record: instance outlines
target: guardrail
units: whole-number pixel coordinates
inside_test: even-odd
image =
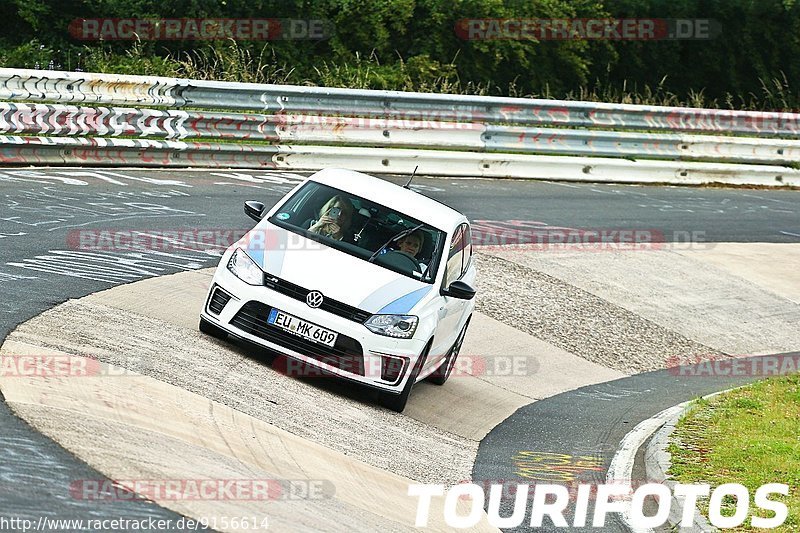
[[[312,169],[336,159],[338,165],[368,171],[405,172],[420,164],[422,173],[463,175],[555,178],[575,180],[700,183],[716,181],[770,185],[800,185],[800,114],[752,112],[563,101],[231,83],[163,78],[28,70],[0,69],[0,114],[0,156],[1,163],[275,167]],[[334,154],[350,154],[344,160]]]

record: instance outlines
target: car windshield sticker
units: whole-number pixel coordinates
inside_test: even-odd
[[[288,213],[282,212],[276,215],[276,218],[279,220],[286,220],[290,218],[292,216]]]

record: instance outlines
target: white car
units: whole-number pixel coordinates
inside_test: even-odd
[[[365,174],[339,169],[324,169],[306,179],[269,210],[259,202],[245,202],[245,212],[259,223],[224,253],[214,275],[200,319],[200,331],[219,337],[231,335],[276,351],[303,365],[380,390],[380,404],[399,412],[404,409],[413,385],[424,378],[442,385],[450,375],[465,336],[474,307],[476,269],[472,257],[470,225],[466,217],[450,207],[411,190]]]

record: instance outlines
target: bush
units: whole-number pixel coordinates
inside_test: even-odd
[[[0,63],[7,67],[57,69],[178,76],[209,79],[364,88],[541,97],[709,107],[788,110],[800,108],[800,63],[794,60],[800,53],[800,3],[788,0],[682,0],[670,3],[653,0],[392,0],[364,3],[351,0],[177,0],[170,2],[151,0],[9,0],[0,3]],[[334,30],[329,39],[315,40],[253,42],[192,41],[104,42],[75,41],[67,30],[73,19],[97,17],[242,17],[249,18],[280,17],[324,20]],[[555,41],[461,40],[454,29],[460,20],[475,18],[607,18],[611,17],[662,18],[715,18],[723,32],[712,40],[663,41]]]

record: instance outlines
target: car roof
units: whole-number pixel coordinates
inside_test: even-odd
[[[438,201],[416,192],[376,177],[347,169],[327,168],[312,175],[307,179],[340,189],[397,210],[399,212],[449,232],[460,223],[467,221],[465,215]]]

